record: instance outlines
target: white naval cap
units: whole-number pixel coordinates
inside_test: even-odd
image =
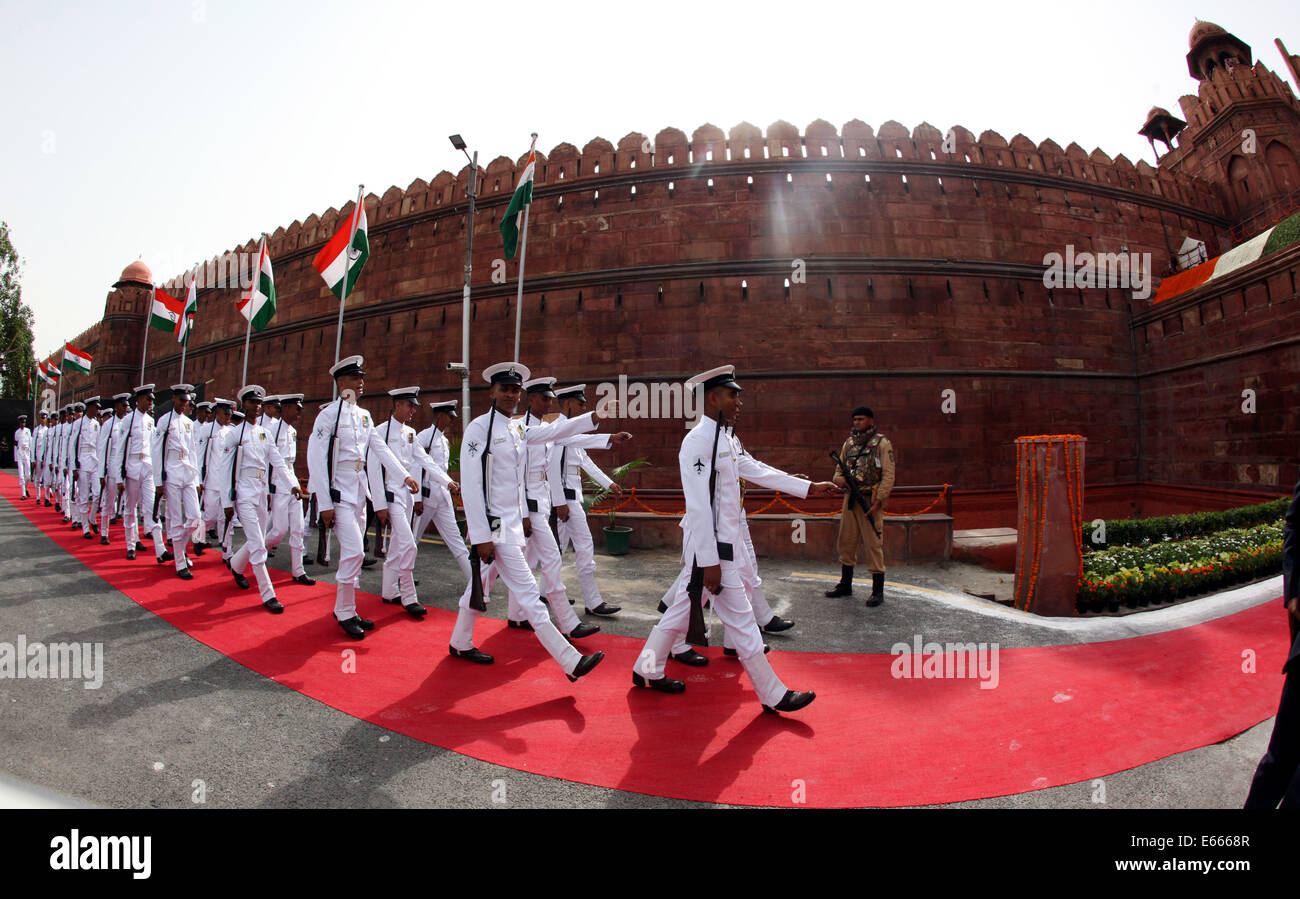
[[[233,400],[217,397],[212,404],[214,409],[222,407],[233,410],[237,404]]]
[[[553,377],[542,377],[526,381],[521,385],[527,393],[536,393],[546,396],[555,396],[553,386],[557,379]]]
[[[582,402],[586,403],[585,391],[586,383],[568,386],[555,390],[555,396],[559,399],[576,399]]]
[[[531,378],[531,372],[527,367],[518,362],[503,362],[487,367],[482,373],[483,379],[491,384],[506,384],[520,386],[527,380]]]
[[[213,408],[213,402],[209,401],[203,401],[196,404],[196,410],[204,409],[205,410],[209,410]]]
[[[195,392],[195,387],[191,384],[182,383],[173,385],[170,388],[174,395],[181,393],[188,395]]]
[[[725,365],[696,375],[686,381],[684,386],[688,390],[693,390],[697,387],[702,387],[706,392],[716,387],[723,386],[738,390],[744,390],[735,381],[734,377],[735,369],[734,365]]]
[[[418,386],[396,388],[388,391],[388,395],[395,401],[400,400],[406,400],[413,403],[418,401],[418,397],[420,389]]]
[[[115,404],[119,402],[125,403],[131,399],[132,394],[128,392],[125,392],[114,395],[111,400]]]
[[[283,398],[282,395],[274,395],[266,394],[263,398],[263,402],[265,405],[280,406]]]
[[[350,375],[365,375],[363,368],[364,362],[364,357],[360,355],[354,355],[342,359],[330,368],[330,374],[335,378]]]
[[[138,397],[144,395],[153,396],[155,385],[154,383],[141,385],[136,387],[133,392],[133,397]]]
[[[304,403],[305,395],[301,393],[295,393],[297,394],[280,395],[279,398],[282,404],[296,405],[301,408]]]
[[[235,409],[232,413],[232,422],[244,420],[246,417],[242,411]]]
[[[265,396],[265,391],[260,385],[250,384],[243,387],[238,391],[237,396],[241,404],[249,399],[255,399],[260,402],[264,400]]]
[[[75,412],[84,412],[86,406],[81,402],[75,402],[70,406],[70,411]]]
[[[456,410],[458,403],[456,399],[437,402],[432,401],[427,404],[435,415],[442,413],[448,414],[453,417],[459,417]]]
[[[92,405],[97,406],[101,406],[102,404],[100,396],[96,395],[88,398],[84,400],[84,404],[87,408]]]

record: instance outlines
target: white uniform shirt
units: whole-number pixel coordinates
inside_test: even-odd
[[[546,443],[594,430],[596,425],[591,413],[573,419],[529,426],[521,419],[512,420],[499,413],[494,416],[490,412],[479,416],[467,425],[461,447],[461,494],[469,530],[469,542],[476,545],[491,542],[521,546],[525,545],[522,523],[526,508],[524,493],[525,445],[541,446]],[[500,518],[498,531],[494,534],[489,525],[485,503],[483,452],[489,448],[487,498],[492,515]],[[490,438],[488,432],[489,417],[492,421]]]
[[[97,419],[83,415],[74,426],[71,437],[71,449],[69,454],[71,461],[70,467],[97,476],[99,464],[98,439],[100,424]]]
[[[686,513],[680,526],[684,529],[683,554],[686,560],[693,558],[701,568],[720,564],[719,543],[733,546],[743,540],[741,529],[743,516],[739,480],[743,477],[746,481],[804,498],[812,482],[794,477],[757,461],[741,450],[725,427],[719,435],[716,419],[703,418],[684,438],[679,455],[680,476],[686,501]],[[717,438],[715,494],[711,505],[709,492],[710,460],[715,434]]]
[[[266,428],[271,435],[277,450],[291,472],[295,471],[297,452],[297,429],[280,418],[272,421]]]
[[[153,468],[152,439],[155,429],[155,420],[150,414],[132,408],[122,420],[119,433],[125,455],[125,477],[135,480],[142,480],[155,475]],[[119,466],[119,478],[122,473]]]
[[[221,426],[215,416],[208,422],[196,425],[195,449],[199,471],[200,484],[206,489],[217,483],[217,472],[220,467],[221,445],[221,437],[229,426]]]
[[[444,433],[434,425],[430,426],[417,434],[417,442],[439,467],[443,473],[447,474],[450,457],[450,443]],[[423,468],[421,474],[421,495],[426,503],[452,502],[447,485],[439,485],[432,483],[433,479],[425,476]],[[452,482],[448,475],[448,483]]]
[[[445,472],[417,441],[414,429],[391,418],[374,432],[383,439],[401,465],[398,471],[380,461],[373,462],[367,466],[372,504],[375,510],[387,509],[389,501],[386,494],[396,496],[397,491],[406,491],[404,484],[406,472],[414,471],[418,466],[438,487],[445,487],[452,482]],[[417,496],[416,501],[422,501],[422,497]]]
[[[379,434],[368,411],[355,403],[340,399],[325,407],[316,418],[308,444],[309,490],[317,497],[318,511],[330,511],[335,507],[331,491],[329,448],[331,435],[335,435],[333,459],[333,489],[339,491],[342,497],[351,502],[367,489],[366,461],[368,451],[375,454],[375,461],[404,472],[403,479],[409,474]]]
[[[163,486],[164,479],[169,486],[196,487],[199,482],[198,453],[196,443],[196,424],[187,416],[170,410],[159,417],[152,439],[151,453],[156,482],[155,486]]]
[[[19,453],[23,454],[30,461],[32,454],[32,432],[26,426],[15,430],[14,438],[15,458],[19,458]]]
[[[612,444],[610,434],[589,434],[556,441],[552,448],[548,476],[553,506],[571,501],[582,502],[584,498],[584,489],[579,470],[584,471],[603,488],[608,489],[613,483],[603,471],[590,460],[585,449],[608,449]],[[573,493],[571,497],[566,494],[566,490]],[[559,420],[567,420],[562,414]]]
[[[34,464],[39,464],[43,462],[43,454],[45,437],[48,427],[39,424],[33,431],[31,457]]]
[[[260,502],[265,502],[269,471],[278,488],[289,492],[300,484],[276,449],[269,433],[257,424],[246,422],[238,426],[231,426],[221,435],[221,455],[217,485],[221,492],[223,508],[233,508],[235,501],[235,485],[244,485],[246,491],[256,484],[262,495]],[[258,499],[244,493],[243,500]]]

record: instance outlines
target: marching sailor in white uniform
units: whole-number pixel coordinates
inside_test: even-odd
[[[152,510],[155,493],[155,473],[153,469],[152,439],[155,429],[155,420],[149,413],[154,404],[153,383],[137,387],[133,393],[135,406],[122,422],[123,460],[119,473],[125,485],[126,502],[124,516],[128,559],[134,559],[136,551],[144,548],[139,539],[139,526],[137,514],[143,517],[146,529],[151,532],[156,560],[159,564],[173,559],[173,554],[166,549],[161,526],[154,518]]]
[[[485,369],[482,377],[491,384],[492,409],[469,423],[464,432],[460,460],[462,495],[473,553],[472,568],[490,564],[508,587],[512,599],[524,610],[537,638],[572,681],[590,672],[604,657],[603,651],[582,656],[552,624],[524,555],[524,523],[528,516],[524,490],[526,446],[543,446],[548,442],[595,430],[597,420],[594,413],[563,423],[527,425],[521,420],[509,420],[521,400],[523,382],[531,376],[527,368],[516,362],[503,362]],[[494,658],[473,646],[473,628],[480,611],[470,606],[478,597],[475,569],[460,601],[460,609],[449,647],[452,656],[490,665]]]
[[[390,390],[392,409],[389,420],[375,430],[401,465],[395,469],[378,458],[367,466],[372,503],[380,526],[388,525],[392,531],[383,566],[382,601],[391,604],[400,603],[409,614],[418,619],[423,618],[428,612],[418,601],[413,575],[417,552],[416,539],[411,529],[412,508],[419,494],[412,495],[404,486],[404,479],[418,467],[438,490],[459,489],[434,459],[427,454],[418,442],[415,430],[406,424],[418,406],[419,386]]]
[[[686,502],[686,513],[683,519],[683,562],[713,598],[714,608],[734,640],[737,653],[765,711],[796,711],[814,701],[815,693],[788,690],[771,667],[738,570],[738,552],[743,554],[742,515],[739,479],[798,496],[835,494],[839,490],[830,482],[810,482],[755,463],[749,455],[742,455],[725,427],[733,421],[741,406],[739,386],[734,379],[734,366],[725,366],[697,375],[685,383],[686,390],[703,387],[705,415],[684,439],[679,454],[679,470]],[[666,657],[687,626],[692,604],[686,591],[680,591],[652,632],[634,665],[633,684],[670,693],[681,693],[685,688],[684,682],[663,676]]]
[[[27,416],[23,414],[18,416],[18,427],[14,435],[13,443],[22,497],[25,501],[29,497],[27,486],[28,482],[31,478],[32,433],[27,424]]]
[[[298,497],[303,493],[296,478],[288,468],[265,430],[257,424],[264,391],[259,385],[245,385],[237,395],[245,414],[245,421],[238,426],[230,428],[222,437],[221,481],[223,513],[227,523],[233,518],[236,505],[246,541],[231,559],[230,567],[237,585],[243,590],[250,586],[243,572],[251,564],[264,607],[275,615],[284,611],[276,597],[266,567],[265,529],[268,517],[268,477],[276,480],[278,488]]]
[[[172,408],[158,419],[153,438],[153,464],[157,479],[156,494],[165,500],[166,518],[177,577],[186,580],[193,579],[188,551],[189,545],[202,521],[197,490],[200,482],[199,455],[196,444],[197,426],[184,412],[194,388],[191,384],[172,384]]]
[[[315,579],[307,575],[304,566],[305,528],[302,500],[272,486],[272,503],[271,526],[266,542],[269,549],[273,549],[289,536],[291,574],[295,583],[308,586],[315,584]],[[277,397],[279,415],[266,426],[277,449],[290,471],[295,471],[297,455],[297,430],[293,425],[300,419],[303,408],[304,394],[290,394]]]
[[[73,523],[81,526],[84,540],[93,540],[92,530],[99,464],[98,449],[100,397],[94,396],[85,400],[85,411],[74,427],[72,434],[72,453],[76,500],[74,507]]]
[[[364,358],[356,354],[341,360],[330,369],[339,389],[339,399],[324,408],[316,418],[308,445],[309,489],[316,497],[321,520],[326,528],[335,527],[340,545],[334,615],[341,628],[353,639],[363,639],[366,631],[374,627],[374,622],[357,615],[355,595],[364,554],[362,539],[365,525],[367,485],[366,464],[369,451],[371,464],[382,463],[412,495],[418,491],[419,485],[393,453],[375,427],[368,411],[357,404],[364,390]]]

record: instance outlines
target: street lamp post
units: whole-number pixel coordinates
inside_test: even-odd
[[[469,160],[471,168],[468,185],[468,208],[467,235],[463,285],[462,330],[462,358],[458,366],[462,376],[462,421],[468,422],[471,418],[470,409],[470,343],[472,248],[476,197],[477,149],[471,158],[467,150],[467,146],[460,134],[453,134],[449,138],[454,148],[464,153]]]

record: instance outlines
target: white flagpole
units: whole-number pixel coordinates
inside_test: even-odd
[[[352,245],[359,221],[362,208],[364,185],[359,183],[357,200],[351,217],[348,240],[344,250],[344,271],[340,294],[338,320],[336,330],[336,343],[334,363],[338,363],[341,350],[341,333],[351,265],[353,257],[353,249]],[[333,398],[337,400],[338,390],[336,380],[333,389]]]
[[[148,309],[146,309],[144,319],[144,336],[142,342],[142,356],[140,369],[139,382],[140,386],[144,384],[145,368],[147,352],[147,342],[150,325],[150,320],[155,300],[155,286],[151,284],[151,289]]]
[[[56,409],[61,406],[61,389],[64,377],[63,368],[63,358],[61,358],[59,368],[60,377],[58,379],[58,386],[56,398]],[[66,357],[66,341],[63,356]]]
[[[190,335],[187,329],[182,346],[182,358],[181,362],[179,383],[184,383],[184,375],[188,341]],[[196,263],[191,276],[191,286],[194,286],[196,282],[198,265]],[[181,320],[181,326],[185,327],[184,322],[188,304],[182,309]],[[186,299],[188,300],[188,290]]]
[[[256,268],[253,274],[253,279],[249,289],[247,308],[247,323],[241,386],[248,384],[247,377],[248,357],[251,334],[251,322],[253,315],[252,302],[260,281],[260,274],[266,252],[265,241],[267,235],[263,234],[259,247],[259,254]]]
[[[528,222],[531,201],[525,204],[523,224],[520,247],[520,257],[518,275],[515,342],[514,347],[514,361],[520,361],[520,347],[522,303]],[[530,158],[534,152],[537,134],[532,132],[532,144],[530,148]],[[535,170],[532,183],[536,186]]]

